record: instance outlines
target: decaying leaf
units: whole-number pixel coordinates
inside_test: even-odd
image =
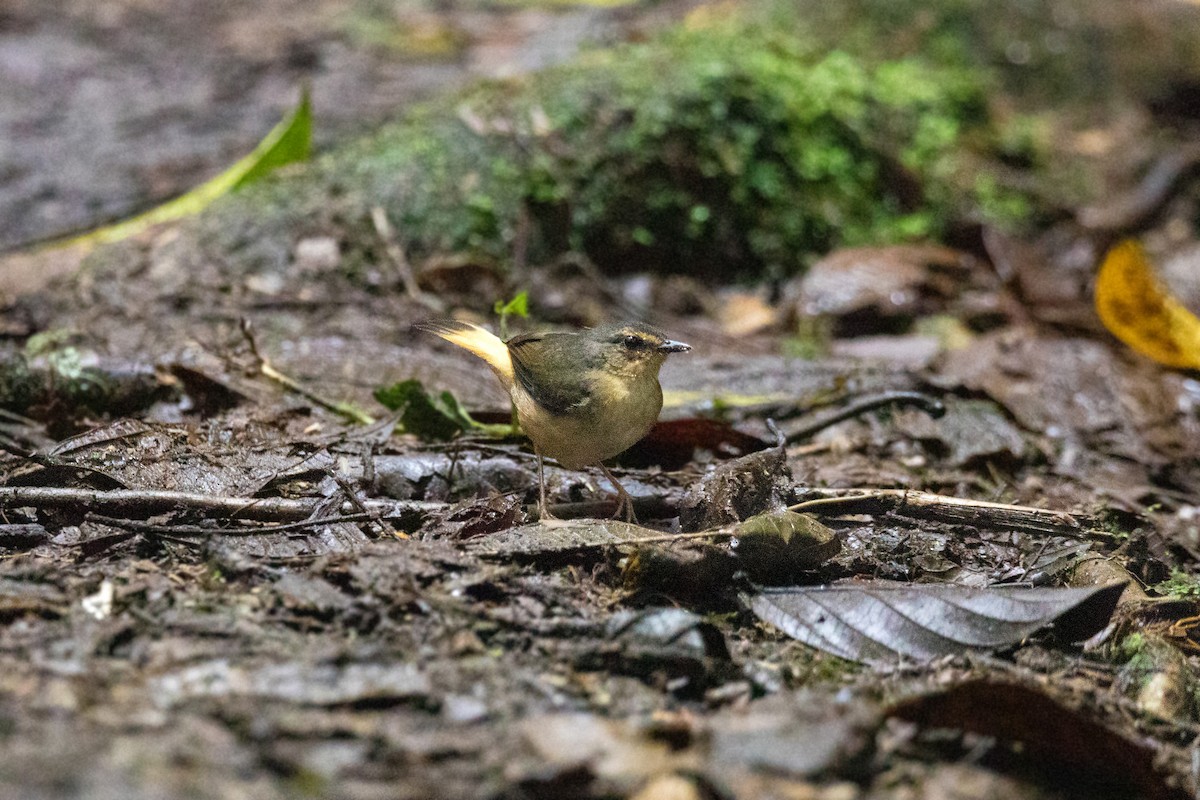
[[[663,593],[675,598],[704,602],[728,592],[738,573],[757,585],[793,584],[839,552],[842,543],[835,532],[808,515],[785,510],[757,515],[739,524],[701,534],[682,535],[673,541],[639,543],[624,564],[623,574],[626,586],[653,593]]]
[[[941,307],[947,298],[957,295],[970,275],[974,261],[968,254],[942,246],[909,244],[878,247],[859,247],[838,249],[820,259],[785,289],[785,302],[793,305],[798,316],[828,315],[841,317],[871,309],[874,316],[885,317],[933,310]]]
[[[553,526],[534,524],[512,528],[483,538],[478,545],[468,548],[479,555],[497,557],[539,557],[564,555],[582,550],[630,543],[635,540],[660,536],[659,532],[633,524],[612,520],[584,520],[565,521]]]
[[[704,530],[732,524],[770,510],[786,507],[791,487],[791,474],[783,447],[774,447],[722,463],[689,488],[680,509],[681,524],[685,530]]]
[[[1095,289],[1095,304],[1098,315],[1110,332],[1127,345],[1142,354],[1166,366],[1189,369],[1200,369],[1200,320],[1171,295],[1154,273],[1153,268],[1139,244],[1132,240],[1125,240],[1109,251],[1097,277]]]
[[[652,607],[618,612],[606,622],[603,640],[586,644],[575,658],[577,668],[610,670],[656,682],[670,680],[672,692],[694,694],[723,678],[728,679],[733,672],[729,650],[720,631],[697,613],[674,607]]]
[[[693,655],[729,659],[729,653],[723,638],[718,630],[699,616],[687,610],[673,607],[658,607],[617,612],[606,624],[606,633],[611,640],[630,646],[652,647],[657,649],[670,648],[689,652]]]
[[[596,714],[578,712],[551,714],[527,717],[514,726],[514,735],[528,753],[513,759],[505,770],[525,783],[549,788],[542,796],[558,797],[583,795],[582,786],[594,782],[621,790],[609,792],[614,795],[625,795],[650,776],[661,773],[673,767],[678,758],[665,743],[654,741],[630,722],[606,719]],[[585,776],[586,783],[580,783],[579,775]]]
[[[879,725],[878,713],[871,702],[859,697],[852,703],[838,702],[831,693],[802,690],[795,692],[780,692],[752,701],[744,706],[727,708],[712,717],[709,750],[706,762],[713,774],[735,779],[744,769],[758,769],[774,775],[814,778],[838,772],[870,755]],[[794,794],[769,794],[765,796],[804,796],[801,792]],[[755,791],[735,796],[764,796]]]
[[[794,581],[798,573],[813,569],[837,555],[841,548],[841,541],[834,531],[810,515],[785,510],[778,512],[759,514],[738,525],[730,547],[737,554],[740,568],[756,583],[775,583],[781,580]]]
[[[225,659],[213,659],[189,665],[156,677],[150,687],[155,703],[166,708],[200,697],[265,698],[313,706],[333,706],[364,702],[391,703],[422,698],[432,692],[428,676],[410,662],[329,664],[294,661],[267,663],[256,666],[234,665]]]
[[[921,661],[971,651],[987,651],[1017,644],[1028,635],[1074,611],[1068,620],[1071,640],[1079,641],[1103,629],[1112,613],[1124,584],[1092,588],[1044,588],[1002,587],[978,588],[941,584],[908,584],[885,581],[861,581],[829,586],[765,590],[748,601],[756,616],[804,643],[846,659],[884,666],[905,657]]]
[[[1155,750],[1118,734],[1038,690],[1015,684],[976,679],[947,690],[902,701],[890,709],[887,715],[913,722],[925,729],[938,731],[940,747],[944,747],[946,730],[962,730],[995,740],[981,759],[1039,773],[1048,781],[1069,788],[1068,796],[1099,798],[1144,798],[1151,800],[1181,799],[1191,795],[1168,785],[1154,769]]]

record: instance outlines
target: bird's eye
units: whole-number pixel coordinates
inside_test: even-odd
[[[628,335],[623,338],[623,346],[628,349],[636,350],[644,348],[646,343],[642,338],[635,335]]]

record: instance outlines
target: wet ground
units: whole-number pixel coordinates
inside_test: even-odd
[[[408,0],[393,5],[366,0],[272,1],[245,7],[185,2],[46,2],[19,0],[0,11],[0,251],[60,236],[132,214],[193,187],[245,154],[297,101],[299,85],[310,85],[316,110],[318,147],[369,129],[420,99],[473,78],[519,74],[565,60],[585,46],[624,40],[679,16],[692,3],[670,2],[643,9]]]
[[[551,508],[573,525],[536,524],[537,462],[522,438],[470,432],[442,442],[394,430],[394,417],[372,397],[377,388],[415,377],[433,391],[451,390],[482,422],[507,422],[509,404],[481,362],[404,324],[431,315],[432,278],[414,300],[393,279],[347,280],[336,247],[314,235],[297,243],[283,280],[269,285],[214,261],[181,259],[177,229],[160,230],[83,271],[4,298],[5,376],[18,352],[34,386],[0,419],[0,795],[18,797],[479,797],[796,798],[1189,797],[1196,791],[1196,566],[1200,553],[1200,385],[1194,372],[1162,368],[1116,341],[1093,316],[1088,275],[1104,239],[1072,218],[1024,240],[986,229],[977,248],[902,246],[838,251],[772,293],[644,274],[611,279],[562,264],[528,267],[535,311],[561,322],[591,321],[590,308],[645,313],[694,352],[671,357],[661,374],[667,401],[659,427],[616,464],[644,526],[606,522],[616,504],[599,472],[547,469]],[[4,13],[5,66],[39,94],[68,80],[43,65],[45,51],[80,70],[116,58],[110,79],[60,101],[0,103],[8,126],[48,125],[45,154],[63,153],[62,167],[7,170],[8,245],[139,206],[188,182],[246,148],[290,103],[296,75],[317,69],[315,103],[333,110],[330,138],[389,114],[401,100],[474,73],[540,63],[530,42],[567,42],[642,20],[613,10],[536,11],[491,7],[412,27],[459,43],[446,61],[412,63],[345,45],[356,29],[318,23],[373,11],[366,4],[268,5],[212,28],[218,58],[185,7],[83,4],[58,16],[35,2]],[[992,592],[946,630],[916,620],[942,587],[985,592],[997,584],[1061,591],[1025,620]],[[1164,212],[1142,230],[1153,240],[1194,240],[1194,185],[1180,179],[1158,201]],[[138,113],[109,127],[88,156],[53,143],[79,137],[111,96],[140,85]],[[811,588],[842,580],[853,592],[837,612],[800,611]],[[138,63],[189,51],[168,87],[136,76]],[[796,322],[819,309],[834,331],[814,357]],[[201,123],[165,111],[187,86],[212,102]],[[997,643],[945,647],[959,629],[975,625]],[[280,17],[333,34],[286,36],[267,23]],[[479,278],[499,297],[521,288],[490,272]],[[364,76],[393,91],[356,94]],[[834,421],[841,411],[883,394],[881,401]],[[350,423],[343,402],[376,420]],[[161,155],[138,137],[172,142]]]

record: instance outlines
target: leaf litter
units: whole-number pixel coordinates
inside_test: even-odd
[[[930,493],[860,488],[839,492],[810,485],[842,447],[882,462],[916,451],[947,480],[975,479],[981,469],[1033,470],[1044,447],[1035,430],[1012,422],[989,400],[950,401],[946,428],[917,410],[865,412],[812,428],[802,419],[780,423],[805,434],[790,441],[771,432],[753,410],[732,412],[740,429],[761,425],[759,436],[730,448],[697,425],[669,427],[672,448],[653,449],[622,476],[657,520],[649,528],[601,519],[522,525],[537,476],[518,442],[460,433],[444,444],[419,442],[413,433],[374,439],[318,411],[290,408],[267,393],[190,421],[104,427],[51,449],[54,467],[12,465],[10,523],[38,533],[10,544],[34,573],[7,575],[4,617],[42,632],[17,647],[40,659],[74,626],[93,626],[74,663],[89,665],[73,684],[97,697],[113,718],[173,719],[199,714],[221,726],[257,725],[254,751],[293,771],[349,769],[324,764],[332,742],[356,743],[337,757],[384,772],[430,747],[443,754],[409,783],[418,788],[438,775],[472,794],[488,764],[512,763],[503,780],[526,791],[625,793],[678,774],[700,786],[747,786],[853,775],[882,725],[878,707],[864,695],[844,723],[833,709],[810,718],[782,700],[820,687],[792,683],[791,650],[739,607],[739,595],[785,630],[810,616],[791,604],[833,579],[878,572],[908,579],[1059,581],[1076,559],[1112,541],[1088,536],[1102,525],[1098,516],[1003,503],[972,505]],[[1043,624],[1059,619],[1069,603],[1046,601],[1035,617],[988,622],[929,598],[944,586],[910,585],[913,623],[856,630],[885,640],[885,649],[831,651],[886,666],[971,652],[1020,653]],[[117,566],[145,559],[176,576],[105,569],[113,588],[110,616],[97,621],[84,606],[99,591],[98,558]],[[551,469],[549,485],[563,510],[589,500],[603,485],[590,475]],[[711,733],[616,723],[681,705],[706,719]],[[118,690],[135,655],[155,668],[132,673],[155,703],[133,700]],[[973,627],[993,635],[941,650],[928,644]],[[978,589],[989,594],[1056,592],[1074,599],[1103,589]],[[513,718],[520,730],[560,732],[494,745]],[[82,517],[67,506],[82,499],[96,508]]]

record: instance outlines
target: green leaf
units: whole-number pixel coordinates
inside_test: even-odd
[[[494,312],[502,317],[513,316],[518,316],[524,318],[528,317],[528,293],[525,291],[521,291],[505,304],[503,301],[497,300],[494,305]]]
[[[476,423],[453,395],[447,390],[435,396],[427,392],[419,380],[410,379],[374,391],[375,398],[383,405],[393,411],[400,412],[400,421],[406,431],[425,439],[448,440],[463,431],[477,427]]]
[[[178,197],[132,218],[93,230],[74,238],[53,243],[49,246],[95,246],[128,238],[158,224],[183,218],[198,213],[220,197],[239,187],[257,180],[282,165],[308,159],[311,151],[312,115],[309,93],[306,87],[302,93],[299,104],[289,117],[278,123],[256,147],[252,152],[215,177]]]
[[[521,291],[506,303],[500,300],[496,301],[493,308],[494,312],[499,316],[500,337],[505,340],[509,338],[508,323],[508,317],[513,316],[528,317],[528,295],[527,291]]]

